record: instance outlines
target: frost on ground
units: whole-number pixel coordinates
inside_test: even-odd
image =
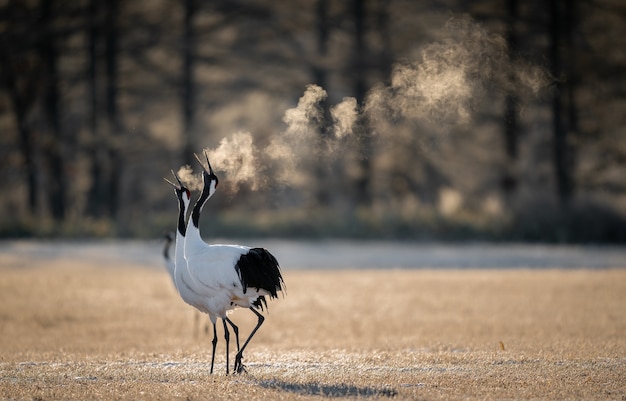
[[[397,399],[499,399],[504,398],[527,399],[537,398],[562,399],[620,399],[625,395],[623,385],[626,362],[624,358],[595,358],[587,360],[537,357],[532,358],[514,353],[447,350],[414,350],[390,352],[332,350],[321,354],[304,351],[274,352],[266,349],[251,356],[255,361],[248,364],[248,374],[226,376],[222,374],[210,376],[208,364],[195,357],[180,357],[173,360],[145,355],[145,359],[121,361],[104,360],[75,362],[81,356],[68,356],[74,361],[2,363],[0,387],[1,398],[72,398],[109,399],[113,397],[133,399],[141,398],[158,399],[239,399],[243,398],[300,399],[323,397],[333,398],[354,397],[380,399],[392,398]],[[265,359],[279,359],[283,362],[261,362]]]
[[[165,270],[132,261],[109,264],[70,257],[40,258],[26,255],[0,256],[0,399],[316,399],[320,398],[407,399],[626,399],[626,297],[626,269],[551,269],[339,270],[285,270],[286,296],[270,303],[268,317],[244,355],[248,374],[225,376],[224,342],[218,324],[217,374],[209,375],[210,339],[204,332],[205,319],[196,328],[193,311],[179,299]],[[257,320],[251,312],[239,309],[231,317],[240,327],[242,337],[250,331]]]

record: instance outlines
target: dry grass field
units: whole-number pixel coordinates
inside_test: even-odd
[[[23,260],[0,254],[0,399],[80,399],[291,400],[328,398],[417,400],[574,399],[598,399],[626,400],[626,269],[590,270],[285,270],[286,297],[270,303],[268,319],[250,345],[245,356],[248,374],[224,375],[224,340],[218,344],[217,373],[209,376],[210,337],[193,329],[194,312],[179,299],[165,270],[129,265],[89,264],[60,258]],[[232,316],[246,335],[256,322],[250,311],[238,310]]]

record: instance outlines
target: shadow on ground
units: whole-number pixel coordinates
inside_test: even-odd
[[[382,396],[389,397],[396,397],[397,391],[393,388],[385,387],[381,388],[369,387],[360,387],[344,384],[340,384],[330,385],[314,383],[293,383],[276,380],[262,380],[257,383],[260,387],[271,389],[276,389],[303,395],[318,395],[335,398],[344,397],[378,397]]]

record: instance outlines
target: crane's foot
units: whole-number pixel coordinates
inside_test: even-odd
[[[237,354],[235,360],[233,371],[233,373],[239,374],[243,373],[247,373],[247,371],[245,367],[242,362],[243,356],[242,354]]]

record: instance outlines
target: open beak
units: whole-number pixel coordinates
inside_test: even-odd
[[[208,154],[206,151],[204,152],[207,163],[209,169],[208,173],[211,175],[214,175],[214,173],[209,161]],[[205,168],[203,163],[200,159],[198,155],[194,153],[194,155],[198,161],[205,171],[206,173],[206,168]]]
[[[179,185],[179,186],[170,181],[166,178],[164,178],[164,180],[177,189],[183,188],[184,185],[183,184],[180,179],[177,175],[172,169],[171,171],[172,175],[174,176]]]
[[[182,187],[184,186],[182,182],[175,172],[172,169],[171,171],[172,173],[176,179],[179,185]]]

